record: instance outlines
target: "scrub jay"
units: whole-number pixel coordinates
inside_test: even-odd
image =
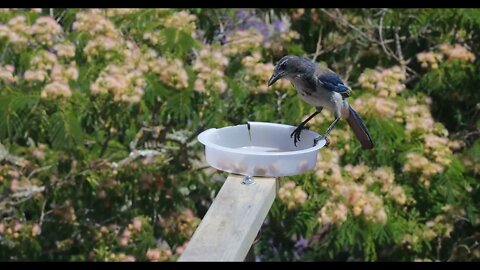
[[[328,144],[327,137],[340,118],[344,118],[352,129],[356,137],[364,149],[372,149],[374,145],[366,127],[357,112],[348,104],[347,99],[352,91],[350,87],[346,86],[337,74],[326,67],[314,63],[307,59],[301,57],[288,55],[282,58],[275,67],[273,74],[267,83],[269,87],[279,79],[284,78],[290,81],[303,101],[316,107],[316,111],[304,121],[292,132],[291,137],[293,137],[295,146],[300,139],[301,131],[306,128],[305,124],[325,108],[334,114],[335,119],[330,125],[325,133],[314,139],[314,146],[322,139],[326,139]]]

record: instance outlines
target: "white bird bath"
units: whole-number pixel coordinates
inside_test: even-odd
[[[228,172],[247,176],[245,181],[254,181],[250,177],[257,176],[273,177],[284,176],[289,176],[302,174],[314,168],[317,160],[317,151],[325,145],[326,141],[321,139],[314,147],[313,145],[314,139],[320,135],[310,130],[303,130],[300,137],[301,141],[295,146],[290,134],[294,131],[296,127],[287,125],[262,122],[250,122],[247,124],[226,127],[217,129],[215,128],[209,129],[199,134],[198,139],[205,147],[206,160],[209,165],[217,169]]]
[[[198,140],[205,145],[206,162],[214,168],[234,174],[228,177],[189,242],[179,261],[244,261],[277,195],[279,184],[277,177],[302,174],[314,168],[316,164],[318,150],[325,146],[326,140],[321,140],[313,147],[314,139],[320,135],[310,130],[303,130],[300,137],[301,141],[295,146],[293,140],[290,136],[296,127],[287,125],[259,122],[250,122],[247,124],[207,130],[198,135]],[[264,178],[257,182],[252,177]],[[239,223],[242,227],[239,231]]]

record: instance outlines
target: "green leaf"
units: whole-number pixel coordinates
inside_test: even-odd
[[[10,138],[11,140],[17,134],[22,133],[22,128],[26,119],[25,114],[28,113],[27,110],[36,107],[40,100],[40,97],[37,95],[27,95],[15,92],[16,93],[10,93],[5,96],[0,96],[0,139]]]
[[[159,43],[164,51],[172,51],[173,54],[182,56],[194,48],[199,48],[199,43],[190,34],[184,31],[174,28],[165,28],[160,30],[159,37]]]
[[[77,146],[83,143],[83,131],[81,127],[80,121],[76,113],[72,111],[58,111],[51,116],[48,121],[48,128],[49,138],[52,145],[54,149],[61,150],[71,150]]]
[[[99,180],[95,174],[91,174],[84,178],[86,179],[86,180],[90,185],[93,191],[94,190],[95,190],[99,184]]]
[[[185,123],[188,118],[192,112],[192,103],[191,99],[192,95],[192,91],[188,90],[178,90],[178,93],[174,93],[166,102],[166,110],[162,113],[168,113],[172,117],[179,123]]]
[[[314,107],[309,105],[305,106],[304,102],[299,98],[297,97],[287,97],[284,102],[285,102],[283,106],[282,107],[282,111],[283,115],[282,120],[285,124],[297,126],[301,122],[304,115],[309,113],[309,111],[315,111]]]

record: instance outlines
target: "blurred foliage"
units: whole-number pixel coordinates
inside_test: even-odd
[[[339,123],[330,136],[331,146],[320,150],[316,169],[304,175],[282,178],[278,197],[263,225],[255,251],[258,261],[295,260],[478,261],[480,257],[479,212],[480,135],[479,46],[480,9],[114,9],[96,10],[74,9],[0,9],[0,259],[5,260],[126,261],[175,261],[183,251],[227,175],[208,167],[196,137],[202,130],[254,121],[265,121],[297,125],[315,109],[300,100],[289,83],[281,80],[270,89],[265,86],[277,60],[287,54],[296,54],[324,63],[337,72],[355,90],[349,102],[362,115],[376,145],[374,151],[363,151],[344,122]],[[322,133],[332,120],[332,115],[324,111],[309,123],[311,129]]]

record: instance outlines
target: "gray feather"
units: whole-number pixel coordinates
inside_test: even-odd
[[[374,147],[373,142],[369,133],[363,121],[357,112],[350,106],[349,111],[350,112],[349,116],[346,120],[353,131],[356,137],[359,141],[364,149],[371,149]]]

